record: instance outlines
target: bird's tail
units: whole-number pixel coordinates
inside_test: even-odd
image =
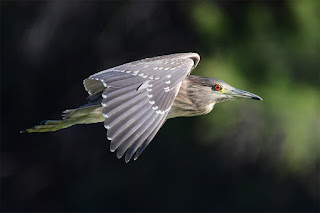
[[[61,120],[46,120],[42,122],[38,125],[32,128],[27,129],[20,132],[23,133],[44,132],[50,132],[55,131],[66,128],[72,126],[76,124],[87,124],[92,123],[103,122],[104,119],[102,115],[101,110],[102,110],[101,105],[95,105],[93,106],[85,107],[81,107],[76,109],[66,110],[63,113],[63,119]]]
[[[23,131],[21,131],[21,133],[25,133],[42,132],[50,132],[55,131],[69,127],[77,123],[65,120],[47,120],[42,122],[41,123],[41,124],[36,126],[32,128],[27,129]]]

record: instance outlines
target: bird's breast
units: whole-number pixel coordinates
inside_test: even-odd
[[[191,108],[187,109],[182,107],[178,107],[178,106],[174,104],[171,108],[168,114],[167,119],[177,117],[187,117],[203,115],[207,114],[212,111],[213,107],[214,106],[209,106],[203,109],[194,109],[196,108],[190,109]]]

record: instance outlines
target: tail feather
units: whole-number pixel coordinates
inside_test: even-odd
[[[94,105],[96,106],[84,107],[76,109],[67,110],[63,112],[63,120],[46,120],[42,122],[38,125],[32,128],[27,129],[24,131],[19,132],[21,133],[45,132],[51,132],[66,128],[72,126],[76,124],[87,124],[92,123],[103,122],[104,119],[101,112],[102,110],[101,105]]]
[[[63,120],[69,117],[76,109],[68,109],[64,111],[62,113]]]
[[[42,124],[41,124],[29,129],[24,130],[26,131],[21,131],[21,133],[25,132],[29,133],[38,132],[50,132],[55,131],[69,127],[75,124],[75,122],[73,122],[65,120],[49,120]]]

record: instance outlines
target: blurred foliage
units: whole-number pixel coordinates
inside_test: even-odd
[[[319,211],[319,178],[320,146],[319,85],[320,9],[318,0],[268,1],[49,1],[1,1],[1,211],[268,211]],[[212,112],[205,116],[169,119],[137,162],[126,164],[109,151],[102,125],[79,126],[48,134],[19,134],[19,131],[44,119],[58,119],[62,110],[83,105],[87,95],[81,83],[83,79],[98,71],[130,61],[165,54],[190,51],[199,52],[201,61],[193,74],[218,78],[237,88],[254,93],[262,97],[265,101],[242,100],[217,104]]]

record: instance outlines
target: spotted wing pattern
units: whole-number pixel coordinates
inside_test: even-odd
[[[89,98],[98,94],[102,94],[103,115],[105,119],[104,125],[107,130],[107,138],[111,141],[110,148],[112,152],[117,150],[117,157],[120,158],[125,154],[125,161],[127,162],[134,156],[135,161],[151,141],[165,121],[168,113],[180,88],[181,83],[184,79],[198,63],[200,59],[198,54],[194,53],[186,53],[184,54],[175,54],[140,60],[122,65],[102,71],[91,76],[84,81],[84,85],[89,94]]]

